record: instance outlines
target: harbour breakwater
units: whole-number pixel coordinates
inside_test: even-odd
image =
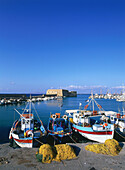
[[[0,94],[0,106],[3,105],[16,104],[24,102],[27,102],[30,98],[32,101],[33,102],[43,101],[46,100],[50,100],[60,98],[55,95],[51,95],[37,94],[32,95],[26,94]]]

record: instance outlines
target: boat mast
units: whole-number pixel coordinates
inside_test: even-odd
[[[91,92],[92,100],[92,104],[93,110],[94,112],[94,99],[93,92]]]
[[[29,114],[32,114],[31,113],[31,95],[30,93],[30,97],[29,110]],[[31,115],[29,115],[29,116],[30,116]]]
[[[79,103],[79,111],[80,113],[82,109],[81,106],[82,108],[82,103]]]

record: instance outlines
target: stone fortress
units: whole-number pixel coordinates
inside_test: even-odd
[[[56,95],[62,97],[76,97],[77,96],[77,92],[75,91],[70,91],[63,89],[48,89],[46,93],[48,95]]]

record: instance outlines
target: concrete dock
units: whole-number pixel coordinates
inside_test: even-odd
[[[37,161],[36,157],[36,153],[38,150],[38,148],[31,148],[33,149],[25,148],[20,148],[14,149],[9,146],[9,143],[5,143],[7,144],[1,144],[0,147],[0,170],[6,170],[4,169],[15,170],[37,169],[50,170],[97,170],[123,170],[125,166],[125,160],[124,162],[125,152],[125,143],[121,143],[123,144],[123,147],[121,151],[118,156],[113,156],[98,154],[91,152],[85,150],[85,146],[89,144],[86,143],[78,144],[71,144],[69,145],[73,146],[77,155],[77,158],[72,160],[64,160],[61,162],[53,162],[49,164],[44,164],[40,162]]]

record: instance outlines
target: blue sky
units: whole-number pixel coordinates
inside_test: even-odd
[[[70,90],[78,90],[79,93],[83,93],[90,92],[91,88],[98,92],[102,89],[114,89],[116,90],[125,83],[125,68],[124,70],[125,62],[125,0],[54,0],[1,0],[0,3],[0,93],[7,92],[12,92],[41,93],[45,93],[48,88],[66,88]]]

